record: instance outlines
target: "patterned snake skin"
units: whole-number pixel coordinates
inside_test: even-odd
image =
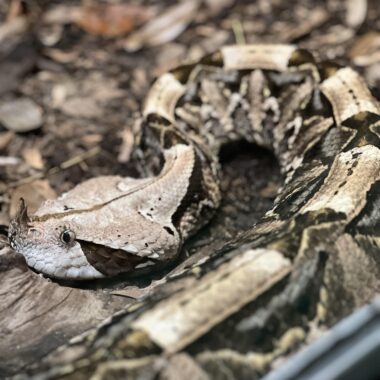
[[[177,68],[157,79],[149,92],[144,105],[141,126],[134,154],[152,176],[141,180],[116,177],[97,178],[83,183],[54,201],[47,202],[30,218],[23,203],[9,230],[10,244],[24,256],[31,267],[52,277],[80,279],[103,277],[163,265],[177,256],[184,241],[208,222],[220,204],[220,168],[218,154],[223,144],[244,139],[272,150],[278,159],[285,179],[272,208],[255,228],[252,239],[252,248],[268,250],[294,262],[303,262],[333,246],[337,237],[343,233],[355,249],[378,252],[379,239],[378,218],[380,163],[380,107],[360,75],[352,69],[329,62],[320,62],[309,52],[290,45],[249,45],[245,46],[227,46],[195,63]]]

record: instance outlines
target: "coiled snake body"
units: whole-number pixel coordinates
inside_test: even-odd
[[[177,68],[157,79],[149,92],[145,103],[135,156],[148,162],[159,174],[143,179],[120,178],[116,176],[95,178],[80,185],[56,200],[44,203],[33,217],[28,217],[24,203],[9,229],[10,244],[26,258],[28,265],[52,277],[79,279],[97,278],[162,265],[176,257],[184,240],[209,221],[220,202],[218,153],[222,145],[229,141],[245,139],[273,150],[279,161],[285,180],[272,208],[255,228],[251,238],[250,248],[295,262],[302,262],[337,248],[378,252],[379,232],[378,193],[380,174],[380,107],[360,75],[352,69],[329,62],[320,62],[309,52],[290,45],[249,45],[245,46],[227,46],[193,64]]]

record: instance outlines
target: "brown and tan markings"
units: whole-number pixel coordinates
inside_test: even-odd
[[[133,350],[144,347],[153,355],[157,350],[172,355],[195,342],[199,337],[223,327],[241,308],[247,310],[234,333],[240,339],[259,339],[259,332],[269,328],[278,338],[276,347],[270,347],[272,354],[261,358],[255,368],[263,369],[278,355],[296,343],[292,337],[303,340],[298,327],[336,319],[352,306],[368,301],[367,286],[379,290],[380,198],[380,106],[361,76],[354,69],[320,61],[311,53],[291,45],[251,45],[225,47],[193,64],[177,68],[157,78],[146,98],[134,155],[151,176],[141,179],[115,177],[97,178],[83,183],[54,201],[42,205],[35,215],[29,218],[23,205],[9,228],[11,245],[24,256],[31,267],[52,277],[80,280],[114,275],[167,263],[177,257],[184,242],[210,220],[220,203],[220,166],[218,153],[225,143],[244,139],[272,150],[280,164],[285,179],[272,207],[257,225],[238,236],[221,250],[210,255],[209,261],[195,266],[199,269],[213,266],[214,270],[188,287],[144,310],[125,315],[123,338],[115,337],[111,329],[106,333],[109,339]],[[360,282],[367,270],[373,274],[365,285]],[[291,327],[281,317],[295,315]],[[238,249],[234,249],[242,239],[246,243]],[[354,265],[359,259],[363,266]]]

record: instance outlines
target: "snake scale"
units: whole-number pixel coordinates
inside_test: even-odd
[[[99,177],[85,182],[53,201],[46,201],[33,216],[29,217],[23,202],[9,229],[10,245],[24,256],[29,266],[51,277],[79,280],[111,276],[126,272],[137,272],[161,266],[176,258],[184,241],[209,221],[220,203],[220,166],[217,155],[224,144],[244,139],[272,150],[276,155],[285,179],[272,208],[257,225],[252,240],[252,247],[270,251],[292,261],[302,261],[326,250],[340,234],[345,233],[353,246],[378,253],[379,238],[380,134],[380,107],[360,75],[350,67],[341,67],[333,62],[321,62],[310,52],[291,45],[249,45],[245,46],[227,46],[195,63],[179,67],[159,77],[152,86],[146,99],[134,154],[152,174],[144,179],[122,178],[117,176]]]

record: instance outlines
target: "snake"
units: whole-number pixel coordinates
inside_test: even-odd
[[[164,267],[177,258],[185,241],[196,233],[212,219],[221,202],[221,176],[220,149],[230,142],[244,140],[272,151],[278,160],[284,180],[271,208],[253,228],[250,238],[252,248],[275,251],[292,262],[302,262],[328,250],[342,233],[349,238],[352,245],[368,252],[378,253],[380,244],[379,214],[380,195],[380,106],[362,76],[351,67],[320,59],[316,53],[292,45],[254,44],[226,46],[196,61],[175,68],[156,78],[147,94],[135,138],[133,158],[144,175],[141,179],[113,175],[93,178],[78,185],[55,200],[45,201],[33,215],[29,216],[24,200],[20,201],[19,211],[9,225],[9,241],[14,250],[23,255],[29,267],[52,278],[83,280],[126,274],[138,274]]]

